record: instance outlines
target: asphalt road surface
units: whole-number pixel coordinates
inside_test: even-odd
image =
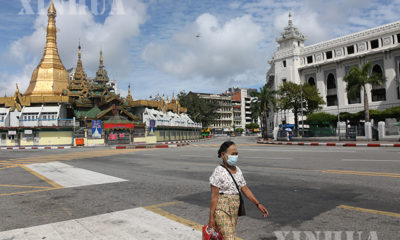
[[[218,147],[226,138],[217,138],[206,142],[194,143],[187,147],[162,149],[126,150],[115,150],[108,148],[75,149],[65,150],[0,151],[0,240],[14,239],[201,239],[200,227],[208,222],[210,191],[208,179],[214,169],[220,162],[217,156]],[[270,216],[264,219],[253,204],[246,202],[247,216],[240,217],[237,230],[238,237],[245,239],[270,240],[275,239],[319,239],[323,240],[360,239],[400,240],[400,148],[367,148],[257,145],[253,137],[237,137],[231,139],[237,142],[239,153],[239,165],[250,188],[258,199],[269,209]]]

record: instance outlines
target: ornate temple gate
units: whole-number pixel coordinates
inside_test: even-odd
[[[132,135],[134,127],[134,123],[104,123],[105,134],[106,142],[108,145],[129,144],[132,142]]]

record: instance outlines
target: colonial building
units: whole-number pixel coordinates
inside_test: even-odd
[[[373,65],[372,71],[383,74],[387,80],[385,86],[381,87],[375,86],[367,88],[367,95],[371,109],[386,109],[400,104],[399,79],[400,69],[400,21],[388,24],[338,38],[308,46],[304,45],[306,39],[292,23],[291,15],[289,15],[289,23],[277,40],[279,46],[270,62],[271,67],[267,74],[267,84],[274,90],[278,90],[283,82],[306,83],[317,86],[319,92],[324,99],[326,103],[323,107],[322,111],[334,114],[341,112],[347,112],[354,113],[364,110],[363,100],[363,93],[354,98],[350,98],[346,92],[346,84],[343,79],[353,66],[359,66],[370,61]],[[287,112],[276,112],[269,120],[271,125],[278,127],[286,119],[288,124],[294,124],[293,113]]]
[[[236,128],[240,128],[245,129],[247,124],[253,123],[250,106],[252,101],[256,99],[250,96],[251,92],[257,91],[256,89],[238,88],[230,88],[222,94],[194,93],[201,98],[211,101],[217,102],[220,107],[217,111],[219,117],[212,123],[210,127],[214,133],[222,133],[233,132]]]

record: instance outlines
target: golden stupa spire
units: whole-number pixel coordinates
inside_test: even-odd
[[[65,68],[62,63],[58,53],[57,42],[57,36],[56,21],[55,19],[57,14],[56,10],[54,6],[53,0],[51,0],[50,5],[48,11],[48,21],[47,30],[46,43],[43,56],[39,64],[34,71],[31,79],[30,84],[24,95],[27,96],[58,96],[62,95],[63,91],[68,88],[68,74]]]
[[[83,66],[81,58],[81,46],[79,42],[78,51],[78,60],[74,76],[74,80],[85,81],[86,81],[86,74],[83,68]]]
[[[103,52],[101,49],[100,54],[100,68],[104,68],[103,57]]]
[[[131,96],[131,86],[129,82],[128,89],[128,96]]]

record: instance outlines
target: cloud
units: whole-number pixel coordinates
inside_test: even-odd
[[[0,96],[3,97],[4,95],[11,96],[15,93],[16,89],[16,85],[18,84],[20,91],[23,92],[22,88],[23,89],[25,89],[29,84],[32,72],[35,67],[36,67],[34,62],[31,62],[26,64],[23,69],[19,74],[15,74],[9,75],[6,73],[1,73],[0,77],[2,78],[0,79],[7,79],[7,81],[0,81],[0,90],[1,88]]]
[[[55,1],[55,5],[58,12],[56,23],[58,31],[57,37],[59,53],[65,68],[76,67],[78,42],[80,41],[82,46],[82,55],[84,67],[89,74],[93,75],[99,64],[99,52],[103,49],[105,64],[107,68],[112,69],[110,78],[117,79],[129,76],[131,65],[129,49],[134,38],[140,34],[140,27],[146,20],[146,5],[139,0],[117,0],[112,8],[110,9],[102,22],[96,21],[96,17],[86,5],[81,5],[75,1]],[[24,70],[34,62],[38,64],[42,55],[46,40],[47,12],[42,10],[34,22],[34,30],[32,34],[21,38],[11,43],[8,54],[6,54],[12,62],[19,63]],[[21,85],[22,92],[27,88],[27,84]],[[26,79],[21,79],[21,82],[26,82]],[[22,77],[27,75],[15,74]],[[30,69],[31,74],[35,66]]]
[[[201,15],[193,22],[186,25],[181,31],[174,34],[171,40],[167,43],[149,43],[143,52],[142,56],[144,60],[153,65],[163,72],[177,76],[183,80],[187,80],[199,77],[202,79],[213,80],[214,83],[221,84],[232,83],[244,80],[243,76],[253,72],[259,73],[263,71],[264,59],[263,53],[260,49],[259,46],[264,39],[264,35],[261,27],[255,23],[249,15],[244,16],[231,19],[224,23],[219,22],[217,18],[209,13],[206,13]],[[252,81],[258,81],[255,79],[245,79],[248,83]]]

